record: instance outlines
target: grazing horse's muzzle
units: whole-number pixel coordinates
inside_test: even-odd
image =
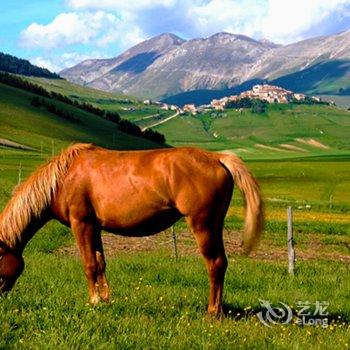
[[[0,278],[0,297],[3,293],[8,292],[11,290],[15,283],[15,279],[13,280],[9,280],[4,278]]]

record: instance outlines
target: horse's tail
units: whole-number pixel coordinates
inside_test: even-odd
[[[90,144],[76,144],[67,148],[59,155],[53,158],[46,164],[37,169],[30,177],[16,188],[13,196],[6,206],[0,216],[0,240],[10,247],[14,248],[21,240],[23,232],[31,221],[36,218],[39,218],[43,211],[47,209],[56,193],[59,186],[71,165],[80,152],[95,147]]]
[[[224,154],[219,156],[220,161],[229,171],[233,177],[234,182],[237,184],[244,196],[246,208],[245,217],[245,228],[243,238],[243,246],[244,250],[247,254],[258,244],[263,228],[264,215],[263,214],[263,205],[258,184],[256,180],[244,164],[238,157],[233,155]]]

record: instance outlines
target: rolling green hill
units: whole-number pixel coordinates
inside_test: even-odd
[[[27,80],[41,86],[47,90],[62,94],[79,101],[89,103],[95,106],[109,111],[118,112],[122,118],[137,122],[142,118],[146,116],[158,116],[163,117],[170,116],[174,112],[161,110],[156,104],[146,105],[141,101],[134,97],[120,94],[106,92],[101,90],[85,87],[70,82],[66,80],[62,80],[31,77],[26,77]]]
[[[45,108],[32,106],[31,100],[35,95],[31,93],[12,87],[0,83],[0,138],[28,146],[40,151],[42,147],[44,152],[52,151],[52,147],[58,150],[66,146],[72,142],[92,142],[99,145],[111,148],[128,149],[139,149],[157,147],[161,145],[121,132],[117,125],[92,114],[58,101],[52,102],[58,107],[63,110],[70,111],[74,111],[74,115],[78,116],[80,123],[64,119],[54,114],[48,112]]]
[[[241,112],[230,108],[224,112],[209,112],[195,116],[183,115],[157,127],[156,130],[164,134],[170,144],[177,146],[187,144],[191,144],[214,150],[231,150],[245,158],[252,158],[269,157],[274,158],[297,157],[303,157],[315,155],[338,154],[349,154],[350,146],[349,136],[350,132],[350,112],[333,107],[320,105],[294,105],[270,104],[266,113],[260,114],[253,113],[249,110],[245,109]]]

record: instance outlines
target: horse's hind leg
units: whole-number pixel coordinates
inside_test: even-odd
[[[110,293],[109,289],[108,282],[105,275],[106,264],[104,254],[102,242],[101,237],[101,233],[99,232],[94,235],[94,245],[96,258],[97,268],[97,280],[99,292],[99,294],[102,300],[107,302],[109,301]]]
[[[80,252],[88,285],[88,289],[90,298],[90,302],[93,304],[97,304],[99,300],[98,288],[97,277],[97,273],[98,265],[96,259],[94,244],[94,235],[96,232],[93,225],[86,223],[73,219],[71,222],[71,227],[76,239],[77,244]]]
[[[205,259],[206,264],[209,276],[210,284],[210,290],[208,308],[208,313],[217,315],[222,313],[222,299],[224,280],[225,274],[227,267],[227,260],[222,242],[216,240],[212,240],[210,236],[213,232],[203,232],[207,236],[206,238],[202,237],[199,244],[200,249]],[[200,236],[203,234],[201,232]]]
[[[208,272],[210,285],[208,309],[208,313],[218,315],[222,312],[222,299],[224,279],[227,266],[227,259],[225,254],[222,236],[222,225],[214,228],[210,228],[205,225],[200,224],[195,218],[186,218],[194,234],[200,251],[204,257]]]

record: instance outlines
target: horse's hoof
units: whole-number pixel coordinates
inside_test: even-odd
[[[90,304],[94,306],[95,306],[99,303],[100,299],[98,295],[95,296],[90,298]]]
[[[106,303],[109,303],[110,302],[110,298],[109,295],[100,295],[102,301]]]
[[[211,316],[215,317],[219,319],[222,319],[224,314],[221,306],[208,306],[208,314]]]

